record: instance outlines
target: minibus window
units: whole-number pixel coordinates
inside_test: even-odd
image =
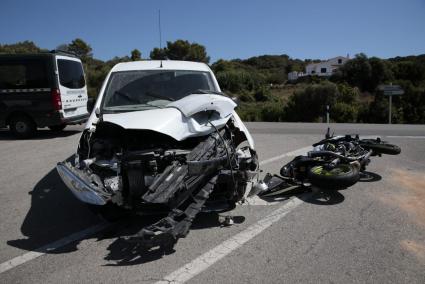
[[[58,64],[59,80],[61,85],[67,88],[74,89],[79,89],[85,87],[85,82],[83,68],[81,63],[76,61],[67,60],[61,59],[57,60]]]

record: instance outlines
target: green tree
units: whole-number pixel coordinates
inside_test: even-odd
[[[393,80],[394,76],[393,77],[392,67],[390,62],[386,62],[376,57],[369,58],[364,54],[362,53],[357,55],[354,59],[350,60],[338,71],[336,75],[331,78],[331,80],[339,82],[347,82],[352,85],[360,88],[361,90],[366,91],[373,92],[379,84]]]
[[[411,61],[402,61],[395,64],[394,71],[396,79],[403,80],[407,80],[412,82],[413,84],[418,85],[424,81],[425,79],[425,62],[415,61],[417,60],[413,60]]]
[[[137,49],[135,49],[131,51],[131,59],[132,61],[136,61],[141,60],[141,52]]]
[[[348,61],[341,67],[339,71],[342,75],[342,79],[352,85],[357,86],[362,90],[370,90],[370,79],[372,75],[372,67],[366,55],[362,53],[356,55],[354,59]]]
[[[161,49],[159,48],[155,48],[151,51],[150,55],[151,59],[155,59],[157,60],[166,58],[172,60],[184,60],[201,62],[208,63],[210,58],[207,54],[206,49],[204,46],[197,43],[190,43],[186,40],[177,40],[173,42],[169,41],[167,43],[167,47]]]
[[[165,60],[167,58],[166,53],[164,49],[162,49],[155,47],[150,53],[150,58],[156,60]]]
[[[88,44],[83,40],[79,38],[75,38],[68,46],[68,51],[75,53],[81,60],[85,61],[89,58],[92,58],[92,49],[90,45]]]
[[[1,45],[0,43],[0,53],[16,54],[17,53],[37,53],[43,51],[47,51],[46,49],[42,49],[37,46],[34,42],[30,41],[24,41],[22,42],[18,42],[13,44],[9,44]]]
[[[391,81],[394,79],[393,73],[391,67],[391,63],[387,62],[376,57],[369,58],[369,60],[372,69],[370,81],[368,86],[370,90],[373,90],[380,84]]]

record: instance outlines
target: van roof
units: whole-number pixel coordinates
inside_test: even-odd
[[[61,51],[53,50],[51,51],[42,52],[36,53],[0,53],[0,58],[47,58],[52,57],[57,55],[75,58],[79,59],[75,54]]]
[[[166,60],[162,60],[162,68],[161,65],[161,60],[141,60],[143,61],[138,61],[119,63],[112,68],[111,72],[127,71],[142,70],[183,70],[198,71],[202,71],[211,72],[211,71],[208,65],[204,63],[188,61]]]

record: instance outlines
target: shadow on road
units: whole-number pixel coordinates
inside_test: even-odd
[[[344,195],[342,195],[339,191],[335,190],[316,190],[313,195],[307,198],[301,198],[304,202],[316,205],[335,205],[343,202],[345,199]]]
[[[289,199],[295,196],[300,199],[307,203],[318,205],[334,205],[342,202],[346,199],[339,191],[335,190],[329,190],[313,189],[313,190],[309,187],[298,187],[288,190],[281,194],[276,195],[272,197],[267,197],[265,196],[260,198],[268,202],[284,201]],[[311,194],[305,194],[307,193],[313,193]]]
[[[31,206],[21,226],[21,231],[25,238],[20,239],[8,240],[7,244],[17,248],[29,251],[35,251],[41,247],[59,240],[97,224],[103,220],[95,214],[83,203],[76,199],[63,183],[56,170],[52,169],[40,180],[28,194],[31,196]],[[171,248],[160,248],[148,251],[138,244],[131,243],[124,241],[123,237],[132,235],[138,232],[144,227],[157,221],[164,216],[131,216],[110,225],[103,231],[89,237],[100,240],[109,239],[113,242],[107,248],[108,252],[104,259],[116,263],[106,264],[113,266],[128,265],[133,265],[153,261],[173,252]],[[203,213],[198,215],[193,224],[191,230],[219,227],[221,223],[217,213]],[[68,253],[78,250],[78,245],[80,240],[46,253],[57,254]],[[245,220],[243,216],[234,216],[234,223],[241,223]]]
[[[379,174],[371,172],[365,171],[363,172],[361,172],[359,182],[375,182],[380,180],[383,178]]]
[[[134,217],[121,222],[117,227],[109,232],[104,238],[115,239],[107,248],[109,252],[107,256],[103,259],[114,263],[109,263],[104,266],[126,266],[142,264],[153,261],[175,252],[172,246],[155,247],[155,248],[148,250],[141,244],[128,242],[121,237],[135,234],[140,231],[143,227],[159,220],[161,216],[148,218]],[[216,213],[200,213],[193,222],[191,229],[192,230],[204,229],[214,227],[221,227],[225,226],[222,219],[224,215]],[[240,224],[245,221],[245,217],[241,216],[232,216],[232,219],[235,224]]]
[[[31,251],[52,242],[84,229],[95,223],[99,222],[99,218],[90,213],[86,206],[77,200],[61,181],[56,169],[52,169],[49,173],[40,180],[28,194],[31,196],[31,206],[21,226],[21,232],[27,238],[14,240],[9,240],[7,243],[12,246],[22,249]],[[67,252],[76,250],[76,243],[72,246],[67,246]],[[58,251],[52,251],[52,253],[58,253]]]
[[[81,132],[82,131],[72,130],[68,130],[66,129],[62,131],[56,132],[51,131],[47,129],[38,129],[34,137],[24,140],[42,140],[55,138],[72,136],[73,135]],[[5,141],[22,140],[18,138],[17,138],[7,129],[0,129],[0,141]]]

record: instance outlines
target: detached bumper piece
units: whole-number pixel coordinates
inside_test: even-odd
[[[188,163],[184,164],[175,163],[171,165],[160,175],[156,179],[149,188],[142,198],[145,202],[149,203],[164,204],[171,210],[167,217],[162,219],[156,223],[146,227],[136,234],[126,239],[132,242],[141,242],[144,247],[149,249],[153,247],[160,246],[174,245],[178,238],[185,237],[187,234],[195,217],[201,210],[214,188],[222,168],[228,167],[227,159],[222,158],[227,157],[226,146],[217,134],[213,134],[202,142],[189,153],[187,157]],[[229,146],[227,151],[231,151]]]
[[[141,243],[147,249],[155,247],[172,247],[179,238],[185,237],[188,233],[193,221],[198,213],[201,211],[203,206],[207,200],[215,185],[217,177],[213,177],[205,186],[194,195],[190,197],[184,205],[177,209],[173,209],[167,216],[156,223],[146,227],[136,234],[128,238],[127,241]]]
[[[88,176],[82,173],[77,169],[75,169],[69,162],[57,163],[56,168],[60,176],[65,184],[78,199],[86,203],[97,205],[105,205],[110,196],[106,194],[103,188],[101,180],[97,180],[96,176]]]

